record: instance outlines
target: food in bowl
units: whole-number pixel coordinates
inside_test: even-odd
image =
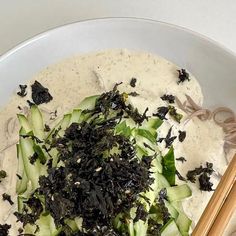
[[[0,129],[1,180],[0,191],[3,199],[0,203],[0,233],[8,235],[134,235],[189,235],[199,219],[211,196],[225,170],[232,155],[235,144],[233,129],[235,118],[233,111],[223,108],[212,111],[202,108],[203,96],[199,83],[190,72],[160,57],[148,53],[117,49],[76,56],[46,68],[25,85],[21,85],[0,113],[0,120],[3,125]],[[223,110],[231,115],[222,121],[218,117]]]

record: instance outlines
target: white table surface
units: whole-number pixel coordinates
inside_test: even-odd
[[[182,26],[205,35],[217,41],[228,48],[236,52],[236,0],[0,0],[0,55],[19,43],[37,34],[49,29],[65,24],[81,20],[101,17],[118,16],[131,16],[147,18],[163,21]]]
[[[81,20],[95,18],[120,16],[139,17],[153,19],[166,22],[185,27],[192,30],[200,33],[218,42],[236,53],[236,0],[0,0],[0,55],[15,46],[19,43],[37,34],[52,28],[69,23]]]

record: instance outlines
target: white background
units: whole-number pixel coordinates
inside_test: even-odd
[[[64,24],[86,19],[114,16],[131,16],[147,18],[163,21],[179,25],[198,32],[207,36],[217,41],[236,53],[236,0],[0,0],[0,55],[24,40],[44,31]]]

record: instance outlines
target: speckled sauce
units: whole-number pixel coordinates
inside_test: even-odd
[[[166,60],[148,53],[117,49],[82,55],[75,56],[64,61],[46,68],[32,79],[28,84],[28,93],[26,97],[22,98],[13,93],[8,103],[0,112],[0,159],[0,169],[7,170],[8,176],[0,185],[0,196],[4,191],[11,195],[14,202],[16,202],[16,196],[15,189],[16,181],[17,161],[15,144],[17,141],[19,127],[16,118],[16,114],[21,112],[17,107],[22,107],[27,106],[26,100],[31,99],[30,86],[35,79],[48,88],[54,99],[50,103],[39,106],[44,112],[46,123],[50,124],[50,112],[57,110],[58,117],[71,110],[77,106],[84,97],[94,95],[112,89],[115,83],[123,82],[119,87],[120,90],[128,93],[136,91],[140,96],[130,98],[131,103],[138,108],[140,112],[144,111],[147,106],[149,115],[156,112],[157,107],[168,105],[159,98],[165,94],[171,94],[177,96],[182,102],[186,99],[184,94],[189,94],[197,104],[201,105],[203,101],[203,97],[200,86],[196,79],[190,75],[191,80],[177,85],[178,75],[177,66]],[[171,119],[168,119],[161,127],[158,132],[158,137],[165,137],[170,127],[172,127],[172,135],[178,135],[179,130],[186,131],[187,135],[185,140],[181,143],[176,139],[173,144],[176,158],[183,156],[188,160],[183,163],[176,161],[176,167],[184,177],[188,171],[208,162],[214,163],[214,168],[219,174],[223,174],[227,166],[225,154],[223,148],[223,140],[224,134],[221,128],[212,121],[201,121],[196,118],[189,121],[185,120],[187,116],[183,111],[177,110],[184,115],[183,121],[179,124]],[[194,226],[201,215],[213,192],[201,192],[197,183],[195,184],[189,183],[193,193],[192,197],[184,201],[183,206],[185,211],[193,221]],[[20,224],[16,224],[16,219],[11,213],[17,209],[17,203],[10,207],[9,203],[0,200],[0,223],[6,222],[12,224],[11,235],[17,235],[17,230]],[[132,88],[129,83],[132,77],[137,79],[136,87]],[[215,188],[219,180],[219,177],[213,175],[212,180]],[[164,154],[167,150],[162,142],[160,148]],[[234,228],[233,224],[226,235],[230,235]]]

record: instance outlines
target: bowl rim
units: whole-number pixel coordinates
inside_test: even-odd
[[[224,45],[211,38],[200,33],[192,30],[185,27],[166,22],[152,19],[148,18],[136,17],[102,17],[100,18],[86,19],[77,21],[73,21],[73,22],[60,25],[44,31],[26,39],[17,44],[5,52],[1,55],[0,56],[0,63],[18,51],[30,44],[52,33],[57,31],[68,27],[68,26],[75,25],[81,23],[92,22],[101,21],[99,22],[106,21],[125,21],[125,20],[138,22],[138,21],[163,25],[173,29],[177,29],[178,30],[183,31],[208,43],[219,49],[223,52],[228,54],[230,56],[236,61],[236,52],[228,48]]]

